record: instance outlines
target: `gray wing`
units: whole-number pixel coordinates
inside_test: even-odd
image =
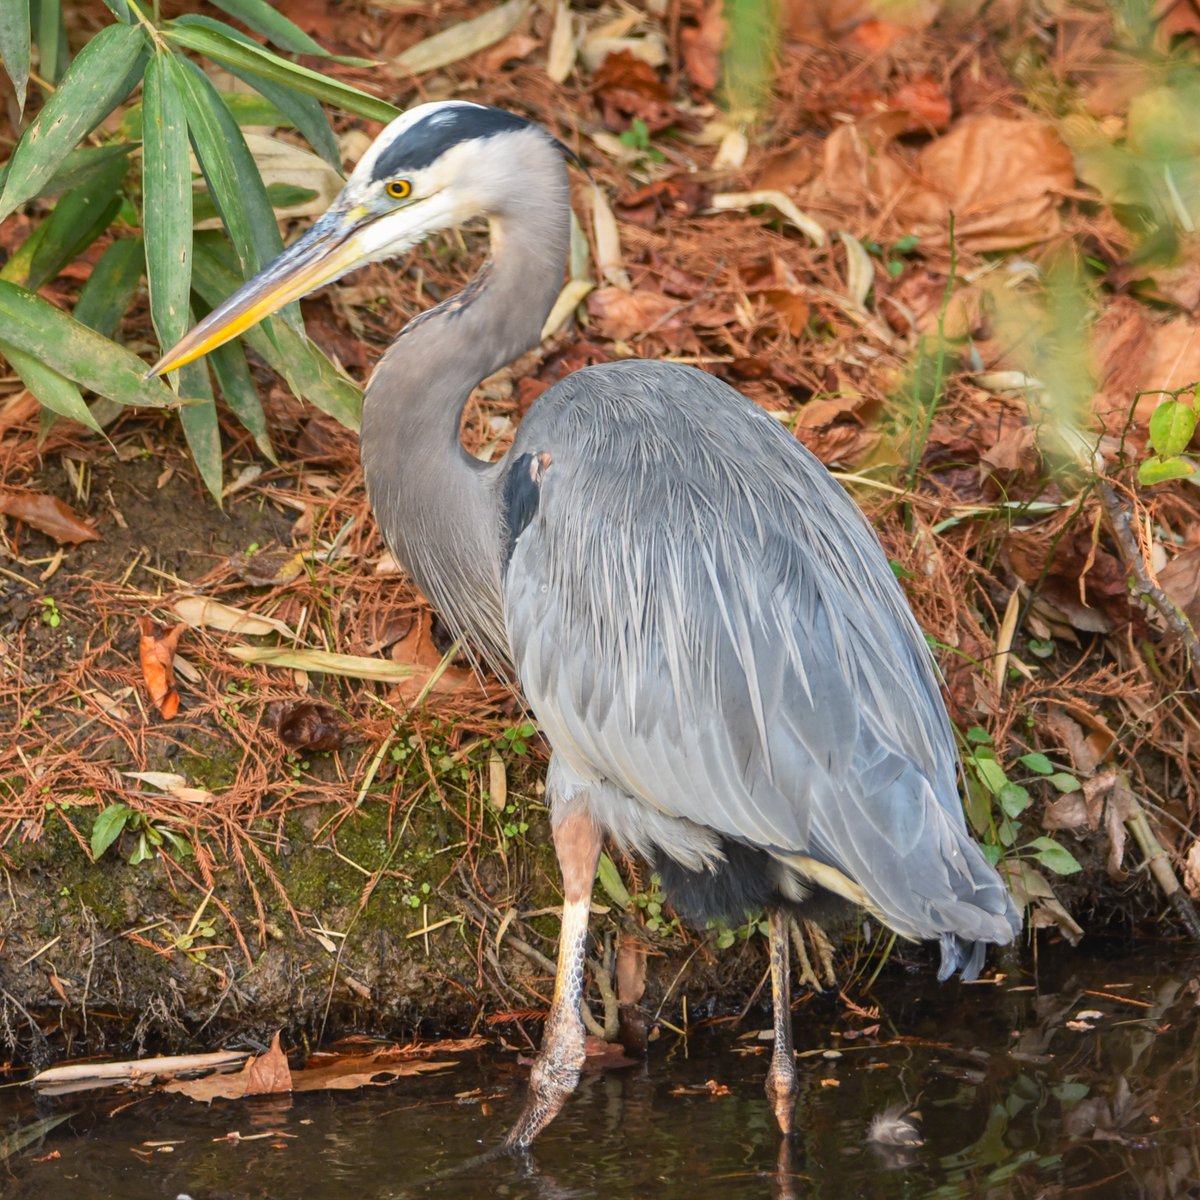
[[[727,386],[703,373],[664,364],[630,362],[579,371],[545,395],[522,425],[512,455],[542,464],[536,503],[512,536],[504,584],[506,625],[519,679],[558,759],[574,779],[617,788],[666,820],[679,819],[758,846],[820,883],[848,879],[850,894],[904,935],[1008,942],[1018,927],[1010,897],[967,833],[956,786],[956,751],[927,648],[871,528],[827,471],[773,419]]]

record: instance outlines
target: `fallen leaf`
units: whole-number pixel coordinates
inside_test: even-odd
[[[607,286],[593,291],[587,298],[587,309],[590,316],[597,321],[602,335],[614,341],[623,341],[638,333],[663,331],[678,328],[680,324],[679,315],[669,315],[680,308],[679,302],[659,292],[644,290],[628,291],[618,287]]]
[[[1184,612],[1195,629],[1200,630],[1200,547],[1196,547],[1175,556],[1158,574],[1159,583],[1170,598]]]
[[[294,650],[276,647],[231,646],[226,651],[233,657],[245,663],[384,682],[397,682],[410,678],[414,669],[409,665],[372,658],[308,649]]]
[[[606,57],[596,72],[594,94],[601,107],[606,126],[623,130],[634,118],[643,121],[650,132],[657,132],[676,122],[677,114],[669,92],[656,73],[655,69],[627,48]]]
[[[685,27],[680,30],[680,41],[684,70],[691,82],[701,91],[710,92],[715,88],[720,78],[721,52],[725,41],[727,26],[723,13],[724,7],[722,0],[709,0],[702,11],[698,25]]]
[[[100,540],[100,534],[60,499],[46,494],[31,492],[21,492],[0,488],[0,514],[5,514],[32,527],[62,543],[74,544]]]
[[[485,10],[480,16],[459,23],[411,46],[395,59],[395,66],[414,75],[426,73],[459,61],[499,42],[513,32],[524,17],[529,7],[529,0],[508,0]]]
[[[307,556],[305,552],[274,548],[260,550],[250,555],[238,552],[230,556],[230,564],[239,578],[256,586],[278,586],[292,581],[301,574]]]
[[[250,1058],[239,1071],[226,1074],[214,1074],[193,1080],[176,1080],[165,1085],[161,1090],[184,1095],[192,1099],[208,1103],[215,1099],[236,1099],[251,1095],[284,1094],[293,1091],[291,1074],[286,1057],[280,1048],[280,1034],[276,1033],[269,1048],[264,1054]]]
[[[432,621],[428,612],[423,610],[419,613],[406,634],[392,645],[390,655],[394,662],[407,666],[411,673],[397,684],[400,698],[410,703],[427,690],[441,694],[474,689],[478,686],[478,679],[472,671],[447,661],[447,655],[435,645],[432,634]]]
[[[334,710],[326,704],[310,701],[296,703],[283,702],[272,705],[270,713],[278,737],[293,753],[333,751],[340,748],[344,739],[343,731]]]
[[[285,622],[224,604],[210,597],[186,596],[176,601],[171,607],[185,624],[198,629],[213,629],[253,636],[263,636],[275,633],[294,639],[296,634]]]
[[[179,624],[166,631],[148,616],[141,616],[139,620],[140,637],[139,642],[139,658],[144,680],[151,699],[164,719],[170,720],[177,714],[179,706],[179,695],[175,688],[173,662],[176,648],[185,625]]]

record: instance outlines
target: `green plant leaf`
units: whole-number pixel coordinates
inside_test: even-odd
[[[991,737],[987,730],[980,726],[973,726],[966,731],[965,737],[969,744],[976,745],[991,745]]]
[[[45,223],[46,229],[31,260],[25,285],[33,292],[58,274],[61,269],[76,258],[104,232],[120,210],[123,200],[120,192],[125,172],[125,160],[122,156],[110,160],[103,171],[90,181],[66,193],[58,203]]]
[[[1020,756],[1018,760],[1021,764],[1040,775],[1049,775],[1053,773],[1054,767],[1046,755],[1034,752]]]
[[[178,383],[181,405],[179,413],[189,449],[203,480],[219,506],[222,506],[222,454],[217,411],[206,364],[202,361],[187,364],[175,373]]]
[[[971,761],[979,778],[993,795],[999,795],[1000,791],[1008,782],[1006,774],[1000,764],[993,758],[980,753],[971,756]]]
[[[240,42],[199,18],[181,17],[163,27],[166,35],[177,44],[233,68],[238,68],[313,96],[349,112],[388,123],[401,113],[395,107],[358,89],[286,60],[262,48]]]
[[[627,909],[631,902],[631,897],[621,878],[620,874],[612,860],[606,853],[602,852],[598,863],[597,878],[603,890],[621,910]]]
[[[1005,815],[1011,818],[1016,818],[1030,806],[1031,800],[1029,793],[1023,786],[1006,781],[997,794],[997,799]]]
[[[272,462],[278,461],[270,441],[264,412],[241,345],[234,341],[223,345],[210,352],[208,360],[225,402],[252,436],[261,452]]]
[[[38,193],[42,186],[54,175],[71,149],[127,96],[140,75],[146,42],[141,28],[116,23],[99,31],[83,48],[57,88],[25,132],[13,153],[4,191],[0,198],[0,220]]]
[[[1194,474],[1197,469],[1196,463],[1180,455],[1168,458],[1154,457],[1145,460],[1138,468],[1138,482],[1143,486],[1151,486],[1155,484],[1188,477]]]
[[[64,23],[60,0],[37,0],[31,7],[31,15],[36,25],[34,37],[38,47],[40,73],[42,78],[53,84],[58,84],[67,65],[69,56]]]
[[[1077,859],[1066,849],[1049,837],[1041,836],[1030,842],[1028,848],[1034,851],[1033,857],[1045,868],[1059,875],[1069,875],[1079,872],[1082,868]]]
[[[126,24],[132,24],[134,20],[133,15],[126,0],[103,0],[107,8],[122,22]]]
[[[84,147],[71,151],[63,160],[52,176],[40,186],[36,195],[42,197],[54,197],[86,183],[107,169],[116,158],[126,158],[134,148],[133,144],[122,142],[96,147]],[[12,160],[0,167],[0,189],[4,189]]]
[[[42,406],[56,414],[76,421],[101,434],[101,427],[87,406],[78,387],[72,382],[34,357],[5,342],[0,341],[0,352]]]
[[[305,138],[316,152],[340,173],[344,174],[340,151],[325,112],[316,98],[240,69],[229,67],[230,73],[255,89],[278,110],[283,117]]]
[[[1060,793],[1069,793],[1080,790],[1082,786],[1077,778],[1067,772],[1058,772],[1048,777],[1046,781],[1056,788]]]
[[[23,114],[28,82],[31,38],[29,0],[6,0],[0,7],[0,58],[14,88],[19,110]]]
[[[99,859],[121,834],[130,818],[132,811],[128,806],[122,803],[114,803],[103,810],[97,817],[93,825],[90,842],[93,859]]]
[[[1187,449],[1197,426],[1197,414],[1194,408],[1177,400],[1168,400],[1157,407],[1150,418],[1149,429],[1151,444],[1161,458],[1168,459],[1181,454]]]
[[[236,123],[215,88],[195,64],[172,55],[164,58],[183,98],[189,134],[211,195],[233,240],[245,279],[249,278],[282,250],[282,241],[259,171]]]
[[[93,268],[81,291],[73,313],[75,320],[108,338],[112,337],[129,307],[145,268],[144,246],[141,237],[117,239],[109,245]]]
[[[128,350],[110,341],[34,294],[7,281],[0,280],[0,326],[5,340],[82,386],[125,405],[165,407],[173,404],[173,394],[160,379],[145,380],[146,364]]]
[[[281,49],[293,53],[324,57],[330,57],[329,53],[305,32],[264,0],[213,0],[215,6],[244,23],[248,27],[266,38]]]
[[[272,319],[246,331],[241,338],[288,382],[295,395],[312,403],[350,429],[358,430],[361,417],[362,393],[356,384],[339,370],[307,337],[283,323]],[[195,246],[193,288],[209,306],[215,307],[242,283],[232,265],[227,248],[211,234],[198,236]]]
[[[158,51],[147,67],[143,88],[143,232],[151,317],[162,348],[173,346],[188,329],[193,227],[193,193],[188,140],[188,127],[183,97],[175,77],[178,69],[169,51]]]

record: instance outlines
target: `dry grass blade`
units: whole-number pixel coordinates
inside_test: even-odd
[[[561,84],[567,79],[574,65],[577,52],[577,46],[573,33],[571,11],[565,0],[559,0],[555,10],[555,20],[548,49],[546,69],[547,74],[552,81]]]
[[[632,283],[624,265],[619,232],[615,216],[600,185],[592,185],[593,232],[595,237],[597,266],[602,275],[613,285],[627,291],[632,290]]]
[[[823,247],[827,241],[826,232],[816,219],[799,209],[793,201],[781,191],[768,189],[755,191],[720,193],[711,198],[711,208],[718,211],[743,210],[762,205],[774,207],[789,221],[802,232],[818,247]]]
[[[462,60],[500,41],[514,31],[529,9],[529,0],[509,0],[475,18],[460,23],[412,46],[395,59],[396,66],[415,75],[426,73]]]
[[[224,1051],[220,1052],[161,1057],[106,1063],[81,1063],[50,1068],[40,1072],[29,1081],[29,1085],[43,1095],[58,1095],[110,1086],[147,1084],[164,1077],[174,1077],[195,1072],[232,1070],[240,1067],[247,1061],[248,1053],[243,1051]]]

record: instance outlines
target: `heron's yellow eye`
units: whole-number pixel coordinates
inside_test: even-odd
[[[410,194],[412,190],[411,183],[406,180],[401,179],[390,181],[386,186],[386,192],[392,199],[401,200],[407,198]]]

